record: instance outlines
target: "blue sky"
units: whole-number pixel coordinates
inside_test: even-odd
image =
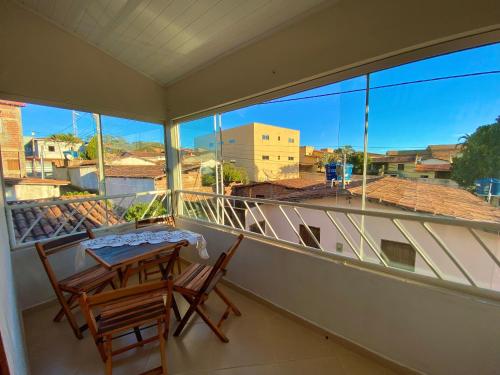
[[[473,132],[480,125],[491,123],[500,115],[500,74],[460,78],[388,88],[370,90],[369,151],[382,153],[389,149],[423,148],[430,144],[456,143],[461,135]],[[301,130],[301,145],[313,145],[319,148],[351,145],[357,149],[362,149],[364,120],[365,91],[290,102],[257,105],[222,114],[222,128],[229,128],[252,122],[261,122]],[[500,71],[500,43],[441,56],[377,72],[371,74],[370,87],[431,78],[489,71]],[[24,134],[29,136],[34,129],[41,137],[57,132],[72,132],[71,111],[41,106],[29,105],[23,109]],[[164,141],[160,126],[141,122],[103,116],[103,133],[124,136],[130,141]],[[195,136],[212,132],[214,120],[210,117],[183,124],[181,128],[181,142],[183,147],[192,147]],[[365,77],[358,77],[353,79],[296,94],[286,98],[299,97],[364,88],[366,84]],[[78,120],[79,135],[86,137],[91,136],[95,130],[90,114],[81,114]]]

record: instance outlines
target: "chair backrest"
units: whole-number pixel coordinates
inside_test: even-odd
[[[226,271],[228,263],[229,263],[238,248],[244,237],[244,234],[239,234],[236,240],[231,246],[226,253],[227,256],[226,256],[221,268],[224,271]]]
[[[135,224],[136,228],[136,229],[156,224],[160,223],[164,223],[170,226],[175,227],[175,220],[174,216],[169,215],[171,216],[164,216],[139,220],[136,220]]]
[[[73,246],[84,240],[96,238],[91,230],[87,229],[86,232],[79,233],[64,237],[45,242],[39,242],[35,243],[35,247],[40,255],[41,254],[45,257],[49,256],[61,251],[67,250]]]
[[[199,295],[210,292],[217,283],[223,275],[222,266],[227,258],[227,254],[223,252],[219,257],[213,267],[209,275],[198,292]]]
[[[100,307],[112,304],[123,302],[123,306],[127,306],[127,300],[136,297],[145,297],[144,303],[147,304],[147,298],[149,295],[152,299],[155,296],[163,295],[165,307],[165,314],[168,322],[169,314],[173,296],[173,278],[170,276],[168,280],[162,280],[109,291],[91,295],[84,293],[81,294],[79,300],[81,309],[84,315],[90,331],[92,335],[96,338],[98,334],[97,326],[96,311]]]
[[[46,242],[39,242],[35,243],[35,247],[52,286],[57,296],[60,300],[63,298],[62,293],[59,288],[56,275],[48,259],[49,256],[61,251],[67,250],[76,244],[87,239],[93,239],[94,237],[93,233],[89,230],[85,232],[76,234]]]
[[[155,264],[158,265],[162,270],[163,264],[167,263],[164,272],[166,275],[171,276],[173,272],[173,268],[178,258],[180,250],[183,246],[187,246],[189,245],[188,241],[184,240],[177,243],[173,250],[170,245],[158,250],[146,264],[141,265],[127,269],[124,275],[125,284],[132,275],[142,271],[150,267]]]

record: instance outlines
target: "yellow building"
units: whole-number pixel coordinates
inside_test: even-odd
[[[221,147],[222,159],[246,170],[250,181],[262,181],[295,178],[299,178],[299,153],[300,131],[282,127],[258,123],[251,123],[222,131],[222,143]],[[214,149],[213,135],[195,138],[195,147],[201,149]]]

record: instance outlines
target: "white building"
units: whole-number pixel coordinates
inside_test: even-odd
[[[402,212],[409,211],[469,220],[500,222],[500,209],[493,207],[474,195],[465,190],[452,187],[417,182],[410,180],[390,177],[368,181],[366,209]],[[373,246],[380,251],[391,266],[424,275],[432,275],[433,271],[418,252],[389,219],[366,216],[363,224],[360,216],[352,215],[358,225],[371,240]],[[478,285],[484,288],[500,290],[500,270],[495,265],[470,232],[455,226],[431,225],[433,229],[455,256]],[[361,185],[359,181],[344,191],[335,190],[323,184],[312,186],[296,192],[281,195],[270,199],[297,202],[326,207],[336,207],[361,208]],[[317,209],[299,208],[300,214],[323,249],[330,252],[356,257],[349,244],[325,213]],[[270,204],[261,204],[260,208],[268,221],[279,238],[299,244],[298,232],[307,246],[318,248],[319,247],[309,233],[301,219],[291,207],[282,207],[295,228],[289,224],[278,206]],[[420,249],[429,254],[439,272],[455,282],[468,282],[457,267],[420,223],[402,220],[402,224],[412,236]],[[346,216],[335,212],[334,217],[340,224],[356,249],[362,253],[364,259],[374,263],[381,263],[375,253]],[[476,231],[479,237],[500,257],[500,239],[496,232]],[[266,234],[272,236],[272,231],[255,207],[252,212]],[[246,211],[245,220],[247,229],[261,233],[252,215]]]

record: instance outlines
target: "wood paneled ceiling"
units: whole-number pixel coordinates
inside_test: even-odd
[[[50,20],[62,28],[76,35],[127,65],[162,84],[167,85],[212,61],[222,55],[273,31],[307,13],[313,11],[325,3],[330,3],[335,0],[16,0],[23,6]]]

